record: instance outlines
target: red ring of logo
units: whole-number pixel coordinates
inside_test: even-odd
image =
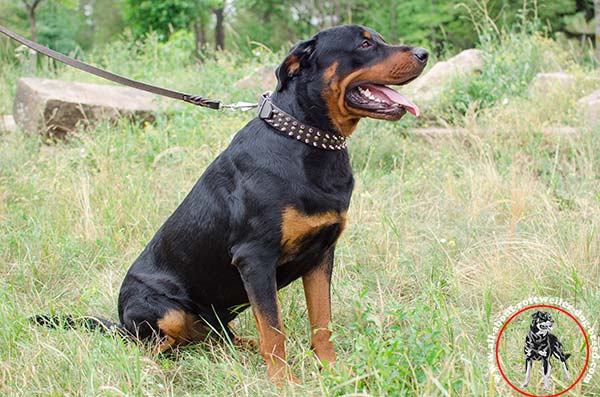
[[[588,367],[590,356],[590,347],[588,337],[583,327],[575,317],[564,309],[557,306],[541,304],[543,305],[535,305],[526,307],[511,316],[504,324],[500,331],[496,340],[496,348],[495,350],[496,362],[500,372],[505,381],[516,391],[521,394],[530,397],[542,397],[538,395],[528,393],[516,387],[506,376],[501,366],[499,358],[499,345],[501,337],[508,324],[518,315],[528,310],[538,308],[549,308],[558,310],[569,316],[578,326],[584,336],[586,344],[586,357],[585,364],[578,378],[566,389],[559,393],[545,396],[546,397],[557,397],[568,392],[581,381]]]

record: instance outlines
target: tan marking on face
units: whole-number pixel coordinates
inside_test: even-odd
[[[363,31],[363,37],[366,39],[371,40],[372,38],[372,37],[371,33],[367,31]]]
[[[339,131],[345,136],[349,136],[353,132],[360,118],[350,119],[345,118],[339,111],[337,104],[340,93],[339,84],[339,79],[336,75],[338,65],[337,61],[327,68],[323,75],[323,80],[326,87],[322,94],[322,96],[326,104],[328,110],[329,118]]]
[[[345,98],[346,90],[352,83],[362,81],[373,81],[382,84],[397,84],[408,80],[419,75],[422,70],[423,66],[418,64],[410,52],[398,52],[379,63],[372,66],[354,71],[344,77],[332,79],[324,90],[322,95],[326,104],[330,118],[333,123],[344,136],[349,137],[355,129],[360,118],[365,117],[380,118],[374,114],[365,110],[351,108],[346,106]]]
[[[346,221],[346,212],[339,213],[335,211],[329,211],[322,213],[310,215],[303,214],[291,206],[284,208],[282,220],[282,231],[281,244],[285,252],[293,252],[302,239],[308,236],[316,233],[323,228],[335,224],[340,224],[343,232]]]
[[[205,340],[209,332],[207,328],[198,316],[187,313],[184,310],[170,309],[162,318],[157,321],[158,328],[166,335],[166,343],[162,343],[165,349],[178,345],[185,344],[194,341],[200,341]]]
[[[285,65],[287,73],[294,72],[295,72],[300,68],[300,64],[298,59],[296,55],[291,55],[285,60]]]
[[[334,78],[339,64],[338,61],[337,61],[327,68],[323,74],[323,80],[326,84],[331,82]]]

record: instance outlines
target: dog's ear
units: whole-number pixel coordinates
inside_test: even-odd
[[[280,66],[276,70],[276,75],[278,80],[277,91],[283,90],[289,81],[296,76],[300,74],[302,70],[307,68],[314,57],[314,53],[316,41],[317,39],[313,38],[308,40],[297,43],[292,49]]]

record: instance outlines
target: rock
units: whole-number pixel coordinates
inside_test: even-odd
[[[27,132],[48,134],[59,137],[63,137],[70,132],[74,131],[79,122],[87,124],[99,120],[112,120],[122,117],[134,117],[143,121],[153,121],[153,114],[162,109],[161,104],[154,95],[128,87],[101,85],[32,78],[23,78],[19,80],[14,104],[13,113],[16,123]]]
[[[234,88],[242,88],[257,91],[250,93],[251,97],[253,95],[257,97],[265,91],[274,91],[277,85],[277,79],[275,75],[276,66],[263,66],[254,70],[252,74],[234,83]]]
[[[468,135],[468,131],[466,129],[458,127],[427,127],[425,128],[416,128],[410,131],[408,135],[412,135],[430,140],[437,139],[448,138],[463,137]]]
[[[12,132],[16,131],[16,124],[14,119],[12,115],[3,115],[5,116],[0,116],[0,132]]]
[[[418,101],[431,101],[440,95],[447,84],[457,77],[466,75],[474,72],[481,71],[483,67],[483,51],[476,49],[468,49],[451,58],[446,61],[438,62],[424,75],[416,80],[408,86],[412,93],[412,97]]]
[[[470,132],[469,130],[459,127],[427,127],[425,128],[415,128],[410,131],[408,135],[419,137],[429,141],[433,141],[451,138],[463,138],[468,136],[471,134],[477,135],[483,133],[480,131]],[[549,126],[543,127],[541,131],[543,135],[550,136],[558,136],[578,138],[581,134],[578,128],[567,126],[553,125],[555,126]]]
[[[586,124],[595,125],[600,124],[600,90],[598,90],[585,97],[580,99],[577,103],[577,107],[580,112],[585,120]]]
[[[568,91],[574,88],[577,81],[575,76],[562,72],[556,72],[552,73],[538,73],[534,78],[530,86],[531,92],[541,95],[547,95],[554,92],[555,93],[560,90],[561,92]]]

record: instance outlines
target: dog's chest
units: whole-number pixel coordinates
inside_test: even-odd
[[[337,240],[343,231],[346,223],[346,212],[340,212],[332,210],[311,214],[307,214],[303,213],[292,206],[289,206],[283,209],[281,225],[281,243],[282,256],[280,260],[280,264],[296,259],[304,257],[308,259],[316,259],[326,252]]]
[[[542,360],[548,358],[551,354],[551,347],[549,339],[546,335],[542,336],[538,336],[532,333],[528,335],[527,341],[531,349],[530,358],[534,360]]]

